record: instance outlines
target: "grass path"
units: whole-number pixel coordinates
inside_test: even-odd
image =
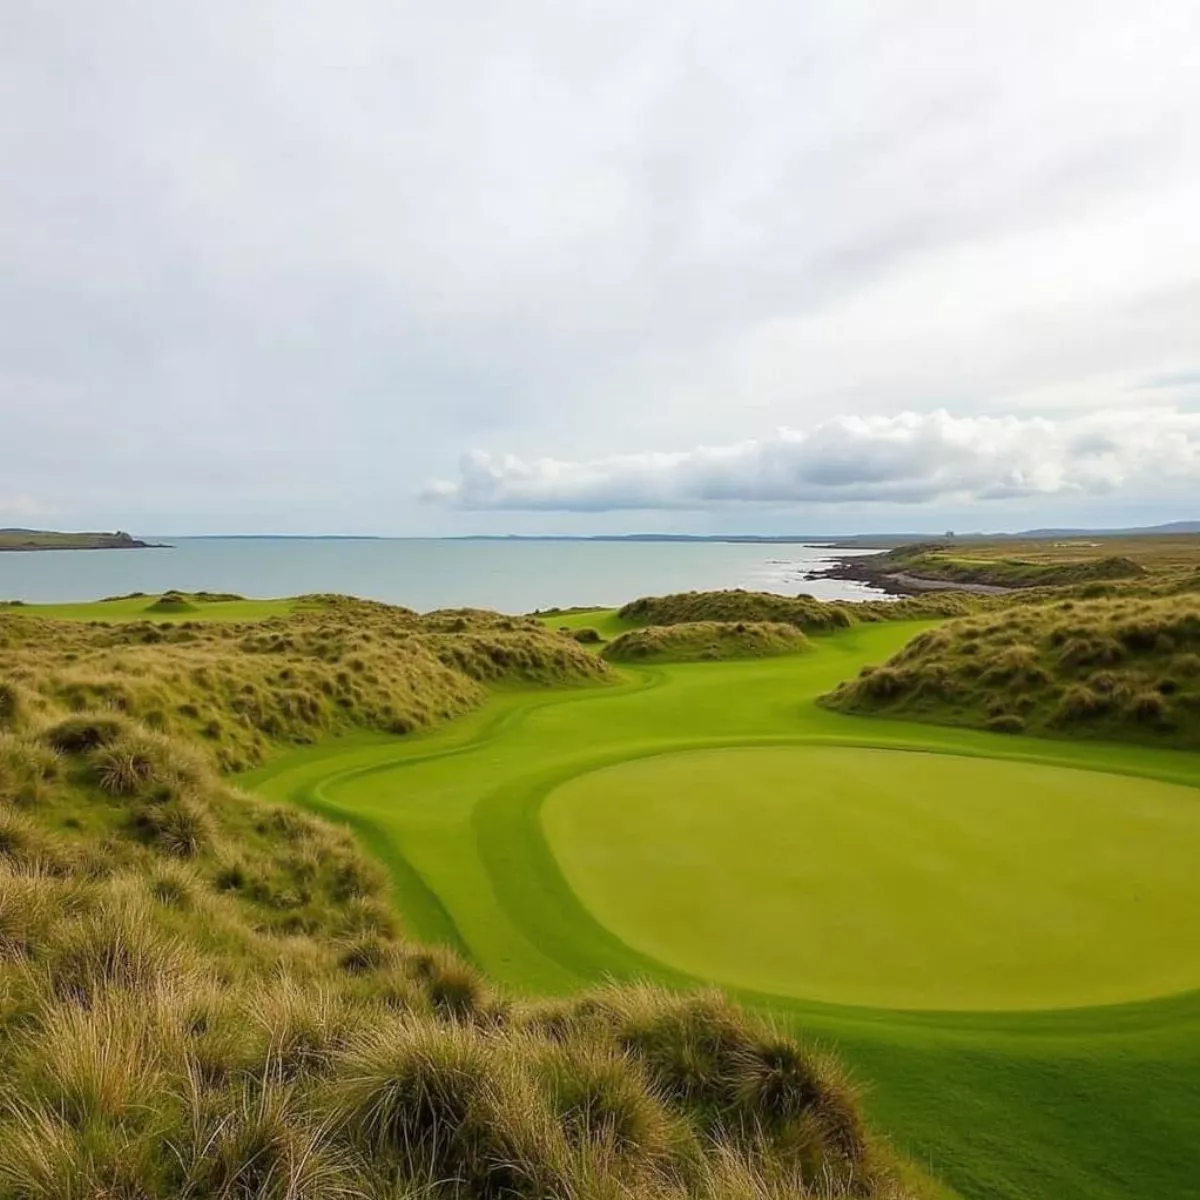
[[[672,967],[602,925],[569,884],[545,834],[545,797],[627,761],[718,747],[868,747],[928,750],[983,759],[1077,767],[1200,787],[1200,757],[1142,748],[1015,739],[969,731],[847,717],[817,707],[814,698],[867,663],[884,659],[923,626],[859,626],[818,642],[815,653],[787,659],[671,666],[633,673],[620,686],[564,692],[499,694],[486,709],[435,733],[403,741],[366,736],[298,751],[245,778],[245,784],[274,797],[290,799],[351,823],[392,870],[398,899],[415,935],[457,944],[493,976],[515,988],[542,993],[569,991],[606,976],[645,977],[687,984],[699,961],[675,951]],[[867,1105],[899,1145],[969,1198],[1179,1199],[1200,1194],[1200,997],[1196,993],[1123,1005],[1027,1012],[902,1011],[818,1002],[803,994],[772,994],[743,987],[735,991],[814,1037],[833,1043],[873,1086]],[[780,918],[748,903],[745,926]],[[1113,786],[1105,777],[1077,771],[1081,781]],[[1181,913],[1183,938],[1200,914]],[[596,616],[571,616],[579,624],[601,624]]]

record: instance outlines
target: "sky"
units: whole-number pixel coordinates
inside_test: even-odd
[[[187,533],[395,534],[997,530],[1061,524],[1119,526],[1200,517],[1200,9],[1194,0],[1016,0],[606,1],[207,0],[190,6],[151,0],[7,0],[0,8],[0,525]]]

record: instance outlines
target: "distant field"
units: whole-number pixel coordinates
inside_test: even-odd
[[[0,600],[0,612],[74,621],[96,621],[118,623],[144,620],[174,622],[201,620],[231,622],[260,620],[293,612],[300,602],[292,597],[288,599],[211,601],[185,595],[186,607],[163,606],[157,594],[91,602],[68,604],[6,604]]]
[[[1200,564],[1200,534],[1109,538],[1068,537],[1033,541],[974,541],[967,539],[898,546],[880,555],[852,559],[842,564],[845,577],[884,581],[890,576],[919,580],[1013,589],[1113,583],[1139,584],[1153,577],[1161,579],[1193,570]]]
[[[536,614],[537,619],[550,628],[574,631],[584,629],[595,629],[604,639],[611,639],[624,632],[638,627],[636,623],[622,619],[618,614],[618,608],[598,608],[556,612],[540,612]]]
[[[53,619],[120,623],[144,620],[175,622],[200,620],[209,621],[255,621],[291,613],[304,605],[303,598],[212,600],[193,594],[179,593],[190,607],[173,610],[160,604],[162,597],[156,593],[95,601],[59,604],[12,603],[0,599],[0,613],[21,614]],[[607,639],[635,626],[618,618],[616,609],[597,609],[563,614],[539,614],[538,619],[549,628],[576,629],[593,625]]]
[[[1074,563],[1107,558],[1127,558],[1147,570],[1155,573],[1194,568],[1200,560],[1200,534],[1166,534],[1117,537],[1066,536],[1021,542],[975,543],[964,541],[953,553],[966,553],[972,558],[996,559],[1013,558],[1035,563]]]

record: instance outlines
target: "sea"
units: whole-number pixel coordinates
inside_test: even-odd
[[[515,614],[554,607],[615,606],[641,596],[692,590],[744,588],[790,595],[805,593],[824,599],[878,599],[882,593],[856,582],[812,577],[837,557],[863,552],[812,544],[501,539],[159,538],[168,548],[113,550],[76,550],[0,553],[0,599],[49,604],[90,600],[136,592],[159,593],[167,590],[232,592],[251,598],[272,598],[331,591],[420,609],[471,606]]]

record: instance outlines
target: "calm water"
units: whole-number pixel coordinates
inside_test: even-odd
[[[170,589],[227,591],[258,598],[335,591],[422,609],[474,605],[514,613],[555,606],[616,605],[645,594],[738,587],[792,594],[805,592],[827,599],[879,596],[860,584],[831,580],[808,580],[805,575],[829,561],[829,552],[816,546],[683,543],[501,541],[160,538],[172,542],[172,549],[0,553],[0,599],[52,602],[87,600],[137,591],[155,593]]]

